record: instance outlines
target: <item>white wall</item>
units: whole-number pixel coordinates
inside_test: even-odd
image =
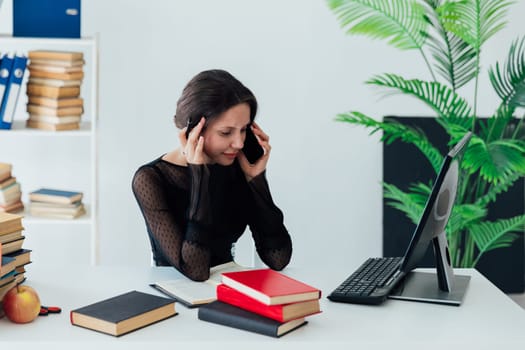
[[[82,5],[82,32],[85,37],[100,33],[100,255],[102,264],[150,264],[149,246],[143,220],[131,192],[131,179],[136,167],[178,146],[177,131],[172,123],[176,102],[185,83],[198,71],[214,68],[227,69],[254,91],[260,103],[259,122],[271,137],[272,153],[268,174],[274,199],[285,213],[285,222],[295,243],[292,264],[301,265],[312,263],[353,265],[368,256],[381,254],[382,208],[382,147],[378,136],[370,137],[365,129],[335,122],[333,117],[339,112],[358,110],[377,117],[387,114],[418,115],[430,113],[423,105],[410,99],[398,97],[383,99],[363,82],[374,74],[393,71],[410,77],[429,78],[417,52],[400,52],[379,41],[345,35],[323,0],[270,0],[262,1],[228,0],[179,1],[167,0],[84,0]],[[525,12],[525,5],[522,0],[513,7],[508,28],[489,43],[483,68],[506,56],[510,42],[523,32],[519,15]],[[484,77],[480,95],[480,111],[488,115],[494,110],[497,100]],[[237,252],[247,262],[251,253],[249,240],[243,239]],[[2,32],[10,32],[9,15],[2,9],[0,24]]]

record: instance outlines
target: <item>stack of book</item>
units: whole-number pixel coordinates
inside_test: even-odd
[[[83,108],[83,100],[80,96],[80,90],[84,74],[83,69],[84,61],[82,52],[56,51],[35,50],[28,53],[30,62],[28,69],[30,73],[27,88],[28,103],[27,110],[29,117],[26,123],[27,127],[54,131],[79,129]]]
[[[25,266],[31,262],[30,257],[31,250],[27,249],[23,249],[23,243],[25,238],[22,234],[24,228],[22,224],[22,215],[7,213],[0,213],[0,251],[1,255],[0,268],[0,301],[6,292],[16,285],[22,283],[25,279]]]
[[[46,188],[42,188],[28,194],[30,199],[29,208],[30,215],[41,217],[60,219],[73,219],[83,215],[86,213],[84,206],[82,202],[83,194],[82,192],[61,190]]]
[[[12,164],[8,163],[0,163],[0,212],[18,212],[24,209],[23,203],[21,199],[22,192],[21,191],[21,187],[16,178],[12,174]]]
[[[217,286],[217,300],[199,307],[198,316],[201,320],[275,337],[279,337],[306,324],[306,317],[316,314],[321,313],[319,301],[321,294],[320,290],[276,271],[269,269],[257,269],[244,271],[228,272],[222,274],[222,283]]]

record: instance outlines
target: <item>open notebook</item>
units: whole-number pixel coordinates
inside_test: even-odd
[[[210,269],[210,275],[209,279],[203,282],[196,282],[182,276],[176,279],[159,281],[149,285],[158,290],[164,294],[173,298],[188,307],[196,307],[216,300],[216,288],[221,282],[222,273],[255,269],[256,268],[246,267],[242,266],[232,261],[224,264],[218,265]]]

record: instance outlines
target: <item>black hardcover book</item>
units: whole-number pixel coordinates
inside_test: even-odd
[[[84,307],[70,311],[70,319],[72,324],[112,335],[119,336],[176,315],[175,306],[175,300],[136,291],[133,291],[94,303]]]
[[[229,304],[218,301],[215,301],[199,307],[198,312],[198,318],[201,320],[240,329],[257,333],[274,337],[279,337],[292,331],[308,323],[304,318],[300,318],[285,322],[280,322],[242,309]]]

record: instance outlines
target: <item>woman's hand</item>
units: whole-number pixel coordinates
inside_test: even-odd
[[[185,158],[188,164],[207,164],[210,160],[204,151],[204,137],[200,135],[205,123],[205,118],[201,116],[201,119],[197,125],[191,130],[188,137],[186,139],[186,133],[187,127],[183,129],[179,132],[179,137],[181,145],[182,154]]]
[[[240,165],[248,181],[260,174],[266,169],[267,163],[269,159],[271,148],[269,141],[269,136],[263,132],[261,128],[254,122],[251,126],[253,132],[264,151],[263,156],[257,160],[255,164],[250,164],[243,152],[239,152],[237,157]]]

